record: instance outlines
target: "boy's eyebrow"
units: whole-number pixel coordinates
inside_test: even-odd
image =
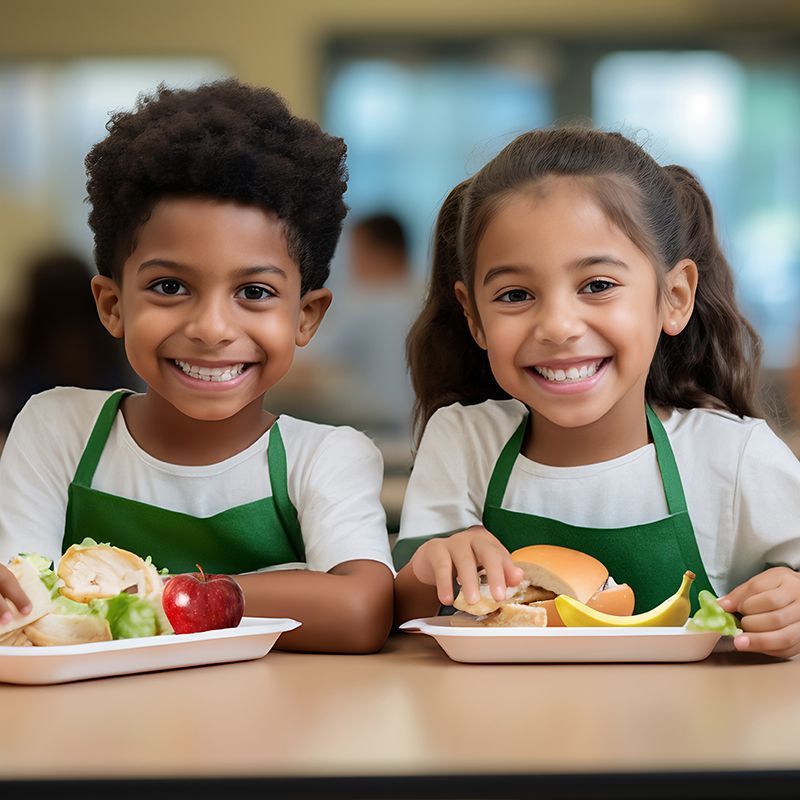
[[[599,264],[608,264],[620,267],[627,270],[629,267],[626,263],[610,255],[598,255],[594,256],[589,256],[578,259],[570,264],[569,268],[575,270],[579,270]],[[487,284],[493,279],[501,275],[526,273],[528,271],[524,267],[509,265],[505,265],[491,268],[483,279],[483,285]]]
[[[281,268],[274,265],[256,265],[235,270],[234,275],[238,277],[246,277],[257,274],[268,273],[277,274],[285,278],[287,277],[286,272]],[[137,271],[138,273],[149,267],[165,267],[191,273],[196,271],[193,267],[167,259],[156,258],[147,260],[140,265]]]

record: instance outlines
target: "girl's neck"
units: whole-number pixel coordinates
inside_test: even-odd
[[[267,431],[278,417],[262,409],[262,398],[251,403],[231,418],[219,420],[197,420],[183,414],[156,393],[148,390],[146,394],[129,396],[122,401],[121,410],[128,430],[135,442],[146,452],[158,460],[185,466],[201,466],[220,462],[247,448]]]
[[[649,440],[644,397],[624,398],[602,417],[589,425],[573,428],[567,428],[555,425],[544,417],[532,411],[530,424],[522,449],[522,454],[535,462],[558,467],[572,467],[612,460],[647,445]]]

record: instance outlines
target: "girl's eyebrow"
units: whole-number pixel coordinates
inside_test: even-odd
[[[188,273],[195,273],[199,271],[189,265],[167,259],[154,258],[156,259],[150,259],[140,264],[137,273],[151,267],[164,267]],[[250,266],[235,270],[233,274],[237,277],[247,277],[253,275],[266,273],[277,274],[284,278],[288,277],[286,273],[282,268],[270,264]]]
[[[601,264],[607,264],[623,268],[628,270],[629,266],[624,262],[610,255],[598,255],[594,256],[587,256],[573,261],[569,266],[570,269],[577,270],[583,269]],[[487,272],[483,280],[483,286],[487,285],[491,280],[499,276],[509,274],[520,274],[528,272],[529,270],[519,266],[509,265],[502,265],[491,269]]]

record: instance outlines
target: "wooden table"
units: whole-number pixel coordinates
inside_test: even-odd
[[[4,727],[0,757],[0,794],[9,798],[22,780],[28,789],[42,781],[90,781],[97,797],[170,796],[187,788],[193,796],[490,797],[690,797],[800,795],[800,663],[739,654],[715,654],[702,663],[682,664],[467,665],[450,661],[433,640],[420,634],[395,634],[381,653],[369,656],[327,656],[273,652],[257,661],[118,677],[50,686],[0,685],[0,715]]]

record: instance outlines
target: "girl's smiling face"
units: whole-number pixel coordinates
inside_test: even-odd
[[[476,249],[473,307],[463,283],[455,285],[477,343],[486,350],[494,377],[502,388],[557,427],[572,428],[589,425],[623,409],[643,416],[645,383],[660,333],[677,334],[688,320],[688,314],[679,314],[668,300],[670,289],[660,298],[655,268],[644,253],[619,229],[613,225],[580,182],[563,178],[550,178],[506,198],[488,224]]]
[[[282,378],[291,365],[295,347],[306,345],[318,326],[332,297],[327,289],[312,290],[301,298],[300,268],[288,252],[283,226],[275,216],[260,208],[205,198],[162,198],[137,233],[134,250],[122,266],[121,286],[110,278],[94,277],[93,288],[103,322],[113,335],[124,338],[127,355],[133,369],[152,391],[186,416],[198,420],[221,420],[233,417],[244,408],[260,403],[265,392]]]

